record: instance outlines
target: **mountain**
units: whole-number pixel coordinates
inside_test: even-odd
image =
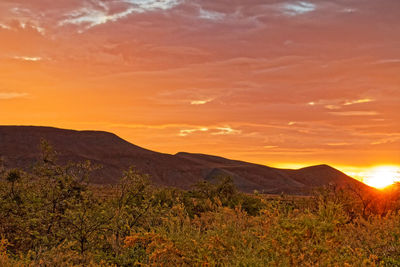
[[[148,150],[132,144],[111,133],[99,131],[83,131],[67,130],[48,127],[24,126],[0,126],[0,155],[4,160],[6,168],[13,168],[17,167],[29,170],[40,156],[40,143],[42,139],[48,141],[57,152],[59,162],[63,164],[69,162],[79,162],[89,160],[93,163],[102,166],[91,178],[91,183],[102,184],[115,184],[121,176],[123,171],[134,165],[142,173],[149,174],[150,178],[155,184],[182,188],[187,189],[197,182],[203,180],[213,181],[220,176],[231,176],[239,189],[245,192],[251,192],[255,190],[267,193],[278,193],[303,194],[313,188],[333,183],[342,186],[351,185],[363,187],[367,186],[331,167],[326,165],[313,166],[297,170],[279,169],[215,156],[200,154],[194,154],[181,152],[174,155],[166,154]]]
[[[75,162],[79,162],[89,160],[93,163],[102,166],[101,170],[96,172],[95,176],[91,178],[93,183],[104,184],[109,184],[116,183],[121,176],[123,171],[132,166],[145,173],[150,175],[152,180],[158,184],[171,186],[184,187],[190,186],[197,177],[202,177],[201,167],[188,160],[183,159],[172,155],[154,152],[134,145],[111,133],[96,131],[82,131],[66,130],[47,127],[21,126],[0,126],[0,157],[4,157],[6,166],[11,167],[20,167],[28,169],[36,162],[40,154],[40,145],[41,139],[48,141],[57,152],[60,163]]]

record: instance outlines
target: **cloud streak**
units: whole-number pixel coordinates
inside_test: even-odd
[[[119,12],[112,13],[109,6],[104,2],[98,2],[101,8],[87,7],[83,7],[79,9],[73,11],[65,15],[67,18],[57,23],[61,26],[70,24],[79,25],[86,25],[86,29],[87,29],[110,22],[115,22],[119,20],[127,17],[132,14],[137,13],[143,13],[158,10],[166,10],[174,7],[180,4],[180,0],[165,0],[161,1],[157,0],[126,0],[121,1],[130,5],[124,10]]]
[[[15,56],[14,59],[19,60],[26,61],[30,61],[35,62],[40,61],[44,58],[40,57],[36,57],[20,56]]]
[[[206,99],[204,100],[193,100],[189,103],[192,105],[203,105],[211,102],[215,99]]]
[[[283,4],[282,9],[285,15],[286,14],[292,16],[300,15],[311,12],[316,10],[316,5],[312,3],[303,1],[298,1],[296,2]]]
[[[370,99],[366,98],[368,99],[360,99],[351,101],[347,101],[342,105],[347,106],[352,105],[365,103],[369,103],[375,101],[374,99]]]
[[[374,116],[379,115],[379,113],[375,111],[346,111],[342,112],[330,112],[330,114],[340,116]]]
[[[26,97],[29,95],[26,93],[8,92],[0,92],[0,100],[6,100],[22,98]]]
[[[201,128],[193,129],[186,129],[180,130],[179,135],[180,136],[184,137],[197,132],[205,132],[209,131],[209,129],[205,127]]]

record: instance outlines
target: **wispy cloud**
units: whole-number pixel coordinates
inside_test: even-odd
[[[42,27],[37,24],[39,22],[33,23],[29,20],[27,21],[18,21],[17,24],[18,26],[16,27],[20,27],[22,29],[32,29],[36,31],[43,36],[44,36],[46,32],[45,28]],[[5,25],[6,29],[13,29],[12,27]]]
[[[379,60],[371,64],[385,64],[396,63],[400,63],[400,59],[382,59],[384,60]]]
[[[114,22],[131,14],[137,10],[136,8],[130,8],[122,12],[117,13],[113,14],[108,14],[107,10],[99,10],[87,8],[81,8],[81,9],[74,11],[69,14],[67,19],[61,21],[59,24],[61,26],[69,24],[81,25],[82,24],[88,24],[87,28],[91,28],[98,25],[104,24],[108,22]]]
[[[218,20],[222,20],[225,16],[225,14],[219,12],[213,11],[203,10],[205,9],[200,8],[200,12],[199,17],[203,19],[213,20],[217,21]]]
[[[343,112],[331,112],[329,113],[333,115],[344,116],[372,116],[379,115],[379,113],[375,111],[345,111]]]
[[[266,149],[271,149],[278,148],[278,146],[268,145],[262,147]]]
[[[203,105],[209,103],[215,99],[206,99],[204,100],[194,100],[189,103],[192,105]]]
[[[326,105],[325,108],[331,110],[337,110],[343,108],[341,106],[335,105]]]
[[[40,61],[44,58],[40,57],[35,57],[19,56],[14,56],[16,57],[12,57],[17,60],[30,61],[35,62]]]
[[[342,11],[342,12],[347,13],[354,13],[358,10],[357,9],[353,8],[344,8]]]
[[[0,92],[0,100],[6,100],[19,98],[23,98],[29,95],[26,93],[9,92]]]
[[[118,20],[129,16],[134,13],[143,13],[149,11],[153,11],[159,9],[164,10],[169,9],[179,4],[181,2],[178,0],[162,0],[164,1],[156,0],[125,0],[124,2],[130,4],[130,7],[129,7],[123,11],[115,13],[110,13],[110,7],[103,3],[101,5],[102,9],[84,7],[77,10],[73,11],[66,15],[67,18],[59,22],[60,26],[71,24],[79,25],[86,24],[86,28],[88,29],[98,25],[104,24],[110,22],[114,22]]]
[[[325,108],[329,110],[337,110],[341,109],[345,106],[349,106],[359,104],[369,103],[375,101],[375,99],[367,98],[362,98],[364,99],[348,100],[343,100],[339,99],[331,100],[323,100],[308,102],[307,105],[312,106],[318,106],[322,105]]]
[[[343,105],[347,106],[350,105],[358,104],[367,103],[375,101],[374,99],[370,99],[366,98],[368,99],[361,99],[350,101],[346,101]]]
[[[393,136],[395,137],[384,138],[377,141],[372,142],[371,145],[377,145],[388,144],[396,142],[400,140],[400,136]]]
[[[0,29],[4,29],[9,30],[11,29],[11,27],[2,23],[0,23]]]
[[[304,14],[316,10],[316,6],[315,4],[303,1],[296,1],[298,2],[291,3],[287,3],[283,5],[283,10],[284,14],[292,16]]]
[[[208,132],[212,135],[227,135],[240,134],[242,131],[234,129],[228,126],[224,126],[226,127],[201,127],[189,129],[184,129],[180,130],[178,135],[181,136],[187,136],[191,134],[193,134],[197,132]]]
[[[218,127],[215,129],[219,131],[212,133],[212,135],[228,135],[235,134],[239,134],[242,132],[239,130],[233,129],[229,127]]]
[[[187,135],[192,134],[196,132],[206,132],[210,129],[204,127],[203,128],[191,129],[186,129],[180,130],[179,135],[180,136],[189,136]]]
[[[151,11],[156,9],[160,9],[165,10],[172,8],[180,4],[182,0],[125,0],[124,2],[132,4],[142,11],[142,12],[147,11]]]
[[[336,143],[329,143],[326,145],[331,146],[348,146],[353,144],[349,143],[343,142],[340,142]]]

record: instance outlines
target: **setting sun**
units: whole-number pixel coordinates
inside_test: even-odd
[[[380,189],[386,188],[387,187],[395,183],[400,181],[400,168],[393,166],[380,166],[372,169],[370,172],[366,173],[364,182],[370,186]]]

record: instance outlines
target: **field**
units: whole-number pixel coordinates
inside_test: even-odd
[[[147,177],[132,169],[127,171],[119,184],[114,186],[91,186],[86,182],[92,168],[89,163],[60,166],[54,163],[51,152],[45,152],[41,161],[36,164],[30,173],[0,168],[0,266],[314,266],[400,266],[400,208],[398,191],[395,186],[390,190],[378,192],[367,192],[355,189],[337,188],[333,185],[316,190],[312,196],[298,197],[281,195],[273,196],[257,194],[245,194],[238,192],[229,177],[223,177],[215,184],[200,182],[189,191],[167,188],[157,188],[151,185]]]

